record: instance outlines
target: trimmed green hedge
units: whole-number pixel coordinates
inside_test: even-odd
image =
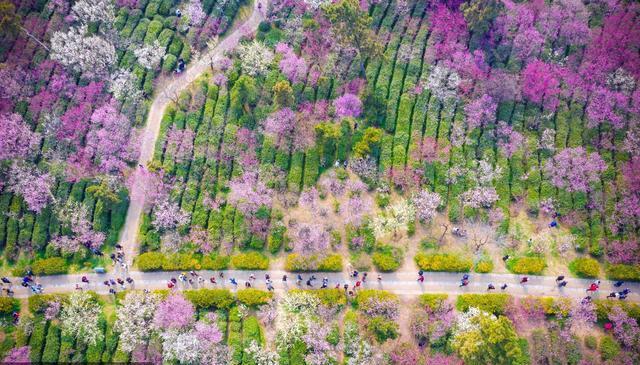
[[[228,268],[229,264],[229,257],[214,254],[204,256],[197,254],[188,254],[184,253],[180,254],[166,255],[160,252],[147,252],[140,255],[136,258],[136,265],[140,271],[173,271],[196,270],[223,270]]]
[[[487,294],[462,294],[457,297],[456,308],[460,311],[467,311],[471,306],[493,314],[499,315],[503,315],[505,312],[507,304],[511,301],[511,296],[507,294],[497,293],[491,293]]]
[[[14,298],[6,297],[0,297],[0,314],[5,315],[11,314],[15,311],[19,310],[20,305],[18,300]]]
[[[608,279],[612,280],[635,281],[640,281],[640,265],[613,264],[614,265],[607,265],[605,270]]]
[[[343,306],[347,304],[347,299],[344,290],[340,289],[330,288],[325,288],[327,289],[317,290],[291,289],[291,292],[305,292],[315,296],[319,299],[321,303],[327,306]]]
[[[31,265],[31,269],[35,275],[49,275],[64,274],[68,272],[68,265],[65,259],[61,257],[49,257],[51,258],[39,259],[35,260]]]
[[[507,268],[512,272],[516,274],[525,274],[538,275],[542,273],[546,267],[546,262],[543,258],[535,257],[521,257],[519,258],[512,258],[507,261]]]
[[[266,256],[260,253],[252,251],[252,252],[241,253],[231,256],[231,263],[234,268],[240,270],[264,270],[268,269],[269,265],[269,260]]]
[[[494,265],[492,260],[488,259],[484,259],[479,261],[475,264],[474,271],[478,273],[489,273],[493,271]]]
[[[213,309],[211,308],[228,309],[235,303],[235,299],[232,294],[228,289],[199,289],[197,290],[186,290],[184,293],[185,297],[194,304],[194,306],[200,309]]]
[[[371,257],[373,264],[378,271],[385,272],[389,272],[396,271],[400,267],[401,263],[399,259],[390,252],[374,252]]]
[[[257,307],[266,304],[273,296],[272,292],[251,288],[246,289],[238,290],[237,295],[237,300],[241,303],[246,305],[250,307]]]
[[[571,261],[569,265],[569,270],[575,275],[581,278],[595,278],[599,276],[600,271],[600,267],[598,262],[594,259],[586,257],[578,258]]]
[[[427,293],[419,296],[418,299],[420,306],[424,307],[428,307],[432,310],[436,310],[441,307],[444,302],[448,299],[448,294],[433,294]]]
[[[469,272],[473,265],[472,260],[456,254],[446,253],[418,253],[414,259],[419,268],[425,271],[448,272]]]
[[[303,256],[297,253],[293,253],[288,255],[287,256],[285,262],[285,270],[292,272],[307,272],[311,271],[334,272],[339,272],[343,270],[342,257],[338,254],[329,255],[320,261],[317,256]]]

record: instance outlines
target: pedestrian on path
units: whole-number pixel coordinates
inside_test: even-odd
[[[500,290],[505,290],[507,288],[507,284],[506,283],[502,283],[504,284],[500,287],[502,289]]]
[[[416,280],[420,283],[423,283],[425,279],[423,275],[422,275]]]
[[[612,292],[605,298],[609,299],[607,298],[616,298],[620,295],[619,294],[618,292]]]
[[[173,289],[175,285],[170,279],[167,283],[167,287],[170,289]]]
[[[378,274],[377,279],[380,284],[382,281],[382,275],[380,274]]]
[[[586,292],[596,292],[598,290],[598,286],[594,283],[593,283],[589,286],[590,287],[586,289]]]
[[[487,291],[494,290],[495,290],[495,286],[494,285],[490,283],[489,285],[488,283]]]
[[[345,282],[344,286],[343,286],[345,291],[347,291],[349,287],[350,286],[346,283]]]
[[[251,286],[251,285],[250,281],[246,281],[245,283],[245,287],[248,288],[252,287]]]
[[[364,272],[362,275],[362,282],[364,283],[366,282],[367,274],[368,276],[367,272]]]
[[[622,286],[624,282],[622,281],[617,281],[613,284],[615,288],[616,287],[620,287]]]
[[[309,279],[306,281],[306,285],[309,287],[313,287],[313,285],[311,279]]]
[[[210,278],[210,282],[215,285],[216,284],[217,284],[215,276],[211,276]]]
[[[560,282],[564,280],[565,278],[565,276],[563,275],[561,275],[556,278],[556,282]]]
[[[561,287],[566,287],[567,283],[567,281],[563,281],[559,283],[558,286]]]
[[[508,255],[506,255],[502,257],[503,262],[505,262],[511,257]]]
[[[301,274],[298,274],[297,277],[296,283],[299,287],[300,286],[302,281],[303,281],[303,278]]]
[[[461,283],[459,287],[463,287],[468,285],[469,281],[467,279],[463,279],[462,281],[461,279]]]
[[[355,288],[360,288],[361,284],[361,281],[356,281],[355,286]]]
[[[82,282],[88,284],[89,282],[88,278],[86,276],[82,276],[81,279]]]
[[[274,291],[274,288],[272,284],[270,283],[268,283],[267,286],[267,290],[271,292]]]
[[[358,271],[356,270],[354,270],[352,276],[355,278],[357,278],[359,275]]]
[[[127,283],[131,285],[133,285],[134,280],[130,277],[127,277],[126,280]]]
[[[520,284],[524,284],[528,282],[529,280],[529,279],[526,275],[525,277],[521,277],[523,278],[521,279]]]
[[[249,279],[250,280],[255,280],[255,278],[256,278],[254,274],[250,274]]]
[[[237,287],[238,284],[235,278],[230,278],[230,283],[235,286]]]
[[[283,283],[286,283],[287,281],[287,275],[285,275],[287,274],[283,275],[282,280]]]

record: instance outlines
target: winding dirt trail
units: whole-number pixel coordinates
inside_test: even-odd
[[[211,63],[221,58],[225,52],[235,48],[244,34],[248,31],[256,30],[260,22],[264,19],[263,12],[258,6],[261,1],[255,1],[250,15],[244,22],[239,24],[217,44],[215,48],[209,50],[188,66],[184,73],[176,77],[161,81],[157,92],[149,111],[148,118],[141,140],[139,164],[132,176],[133,181],[142,181],[142,166],[146,166],[152,159],[162,120],[165,110],[175,97],[204,73],[210,70]],[[144,186],[140,184],[132,184],[130,195],[131,199],[124,226],[121,232],[119,242],[123,247],[127,261],[130,266],[139,249],[139,244],[137,240],[137,236],[144,204]],[[266,9],[267,2],[263,1],[263,9]]]

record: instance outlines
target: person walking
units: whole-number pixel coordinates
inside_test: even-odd
[[[609,299],[607,298],[616,298],[620,295],[619,294],[618,292],[612,292],[605,298]]]
[[[325,276],[325,278],[323,278],[321,289],[324,289],[328,287],[328,280]]]
[[[501,290],[505,290],[507,288],[507,284],[506,283],[502,283],[504,284],[500,287]]]
[[[286,283],[287,281],[287,275],[285,275],[287,274],[283,275],[282,280],[283,283]]]
[[[210,282],[215,285],[216,283],[217,285],[217,282],[215,276],[211,276],[210,278]]]
[[[419,283],[423,283],[425,279],[423,275],[422,275],[420,276],[419,276],[417,280]]]
[[[556,282],[560,282],[564,280],[565,278],[565,276],[563,275],[561,275],[556,278]]]
[[[380,274],[378,274],[377,279],[377,280],[380,284],[382,281],[382,275]]]
[[[524,277],[522,277],[521,281],[520,279],[520,284],[524,284],[528,282],[529,280],[530,279],[526,276]]]
[[[593,283],[589,286],[590,287],[586,289],[586,292],[596,292],[598,290],[598,286],[594,283]]]
[[[89,282],[88,278],[86,276],[82,276],[81,279],[82,282],[88,284]]]
[[[367,274],[368,276],[367,272],[364,272],[362,275],[362,282],[364,283],[366,282]]]
[[[251,285],[250,281],[245,281],[245,286],[246,288],[250,288],[251,286]]]
[[[309,279],[306,281],[306,285],[309,287],[313,287],[313,285],[311,279]]]
[[[567,283],[567,281],[563,281],[557,284],[559,285],[557,286],[562,287],[566,287]]]
[[[357,270],[354,270],[352,276],[355,278],[357,278],[359,274]]]
[[[349,287],[350,286],[346,283],[345,282],[344,286],[343,286],[345,291],[347,291]]]
[[[302,284],[301,283],[303,280],[303,278],[301,274],[298,274],[297,277],[296,283],[298,286]]]
[[[495,290],[495,286],[491,283],[489,285],[488,283],[487,290],[487,291],[494,290]]]
[[[230,283],[235,286],[237,287],[238,284],[235,278],[230,278]]]
[[[274,288],[272,284],[270,283],[268,283],[267,286],[267,290],[271,292],[274,291]]]
[[[460,283],[459,287],[463,287],[468,285],[469,281],[467,279],[463,279],[462,281],[461,279],[461,285]]]
[[[506,255],[502,257],[503,262],[505,262],[511,257],[508,255]]]

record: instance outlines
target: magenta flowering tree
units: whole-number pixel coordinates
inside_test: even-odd
[[[626,348],[637,350],[640,345],[640,328],[636,320],[632,318],[619,306],[614,306],[608,315],[609,320],[612,322],[614,335]]]
[[[498,141],[498,146],[500,150],[507,158],[511,158],[517,151],[522,149],[524,145],[525,140],[524,136],[520,133],[516,131],[509,125],[503,121],[500,121],[498,124],[496,134]]]
[[[308,67],[304,58],[297,56],[291,47],[284,43],[278,43],[276,46],[276,52],[282,55],[282,58],[279,63],[279,67],[282,73],[288,78],[291,83],[295,83],[302,80],[302,78],[306,76]]]
[[[164,172],[164,170],[152,171],[143,167],[136,170],[135,173],[131,174],[127,181],[127,185],[131,193],[131,201],[144,202],[144,206],[146,211],[163,201],[168,199],[169,193],[173,187],[173,184]]]
[[[265,120],[264,125],[265,132],[273,136],[278,147],[282,149],[288,149],[295,129],[295,114],[290,108],[284,108],[272,114]]]
[[[558,105],[558,97],[560,93],[560,84],[559,75],[560,71],[558,67],[538,60],[534,60],[527,65],[522,72],[522,92],[525,97],[532,102],[543,105],[545,109],[554,111]]]
[[[153,321],[155,328],[162,330],[180,330],[189,327],[194,321],[195,310],[193,304],[181,294],[171,294],[163,301],[158,304]]]
[[[40,141],[40,134],[32,132],[30,127],[24,122],[19,114],[0,114],[0,161],[10,159],[23,158],[27,157],[30,153],[36,149]]]
[[[77,252],[84,247],[88,249],[99,249],[106,239],[104,232],[94,231],[92,222],[89,219],[89,211],[85,205],[72,201],[68,201],[64,206],[58,207],[56,212],[58,219],[62,226],[71,233],[66,235],[57,236],[50,242],[53,246],[66,253],[73,253]]]
[[[193,149],[194,132],[190,128],[183,129],[179,129],[173,124],[167,133],[165,148],[167,154],[175,159],[176,163],[181,163],[190,159],[192,155]]]
[[[30,364],[30,346],[23,346],[21,347],[17,347],[9,350],[4,358],[2,362],[8,364]]]
[[[136,155],[133,151],[130,135],[130,123],[127,117],[117,111],[113,102],[105,104],[94,111],[91,117],[91,127],[86,138],[86,148],[89,154],[102,171],[106,173],[120,173],[126,168],[127,164],[135,159]]]
[[[358,97],[354,94],[346,93],[333,101],[333,105],[336,111],[336,116],[341,118],[346,117],[357,117],[361,115],[362,109],[362,103]]]
[[[205,20],[207,15],[204,11],[200,0],[190,0],[185,9],[186,16],[187,16],[190,24],[197,27],[201,26]]]
[[[257,172],[251,171],[245,171],[242,176],[236,178],[230,182],[230,192],[228,197],[228,201],[239,209],[249,221],[249,227],[252,233],[257,234],[263,237],[266,235],[268,226],[268,216],[264,216],[257,214],[260,209],[270,209],[272,202],[273,190],[267,188],[264,182],[259,179]]]
[[[485,94],[480,97],[472,101],[465,106],[466,120],[470,130],[478,127],[482,127],[495,122],[496,117],[497,104],[490,95]]]
[[[608,262],[614,264],[627,264],[632,265],[640,263],[640,244],[637,239],[615,240],[611,241],[606,244],[606,254]]]
[[[565,189],[569,192],[585,192],[589,190],[591,183],[598,181],[600,174],[606,170],[606,165],[604,161],[597,152],[589,153],[582,147],[576,147],[574,148],[566,148],[558,153],[550,160],[546,164],[544,168],[553,185],[559,188]]]
[[[15,194],[22,196],[27,205],[28,209],[37,213],[41,211],[48,203],[54,199],[51,191],[54,181],[53,177],[46,173],[41,172],[36,168],[31,165],[14,163],[11,167],[9,174],[9,190]]]
[[[625,110],[628,103],[628,97],[620,92],[616,92],[604,87],[597,87],[592,93],[587,106],[586,111],[588,119],[588,127],[593,128],[601,124],[607,123],[612,125],[615,129],[620,129],[624,127],[624,118],[621,112]]]

